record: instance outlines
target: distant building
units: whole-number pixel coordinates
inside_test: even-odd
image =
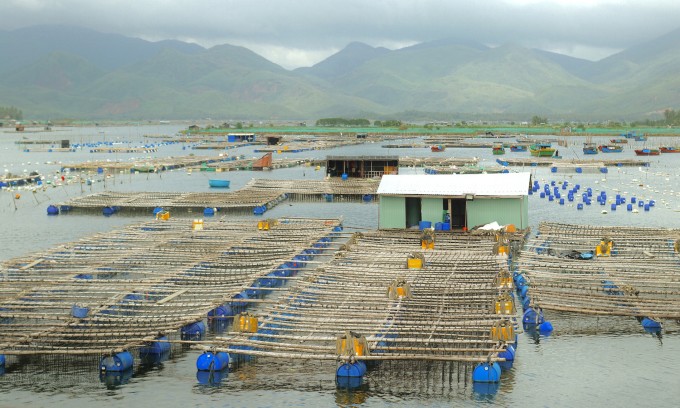
[[[327,156],[326,163],[327,175],[331,177],[342,177],[344,173],[349,178],[366,178],[379,177],[388,174],[398,174],[399,156]]]
[[[470,228],[490,223],[495,221],[502,225],[513,224],[518,228],[528,228],[528,191],[530,187],[530,173],[503,173],[499,174],[410,175],[384,175],[377,192],[379,196],[379,229],[395,228],[402,229],[420,225],[421,221],[430,222],[433,226],[437,223],[448,221],[451,229]]]
[[[227,141],[230,142],[254,142],[256,138],[256,137],[255,133],[229,133],[227,136]]]

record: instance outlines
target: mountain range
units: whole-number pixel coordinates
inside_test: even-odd
[[[407,120],[414,118],[449,119],[453,117],[526,118],[536,115],[563,120],[603,120],[640,119],[659,116],[665,109],[677,109],[680,101],[680,29],[595,62],[513,44],[490,47],[482,44],[446,39],[422,43],[397,50],[375,47],[356,42],[313,66],[288,70],[243,47],[222,44],[208,49],[198,45],[171,40],[155,42],[69,26],[37,26],[0,32],[0,106],[14,106],[22,110],[27,118],[60,119],[64,118],[113,120],[226,118],[233,119],[308,119],[326,117],[396,118]]]

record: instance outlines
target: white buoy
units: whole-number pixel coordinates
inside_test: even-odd
[[[601,213],[604,214],[608,214],[608,211],[606,210],[602,210]]]

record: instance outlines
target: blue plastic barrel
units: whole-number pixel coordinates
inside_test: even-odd
[[[644,207],[644,211],[648,211],[650,210],[650,206],[649,204],[645,204]]]
[[[441,231],[442,229],[442,224],[444,223],[440,222],[436,222],[435,225],[435,231]]]
[[[113,208],[113,207],[108,206],[103,208],[102,213],[103,215],[108,216],[112,215],[115,211]]]
[[[165,353],[169,351],[172,345],[168,341],[168,336],[157,336],[155,340],[149,344],[144,346],[140,348],[140,355],[149,354],[160,354]]]
[[[365,194],[362,196],[362,200],[365,202],[371,202],[373,199],[373,195],[371,194]]]
[[[154,216],[163,211],[165,210],[161,207],[155,207],[153,211],[153,214]]]
[[[473,382],[481,382],[486,383],[490,382],[494,383],[500,381],[501,369],[498,363],[483,362],[476,366],[473,372],[472,376]]]
[[[616,209],[617,205],[614,203],[611,204],[611,209],[612,211],[616,211]]]
[[[539,198],[545,198],[545,194],[546,196],[545,192],[541,192],[539,196],[541,197]]]
[[[627,203],[627,211],[632,211],[633,207],[633,205],[629,203],[628,205]]]
[[[641,200],[636,203],[638,203],[638,207],[643,207],[645,204],[643,200]]]
[[[196,364],[198,371],[221,371],[228,368],[229,360],[229,354],[225,352],[220,352],[214,353],[207,351],[198,357]]]
[[[554,201],[554,197],[553,195],[549,195],[548,197],[549,201]]]
[[[580,210],[584,209],[583,208],[583,203],[578,203],[577,205],[577,209]]]
[[[204,216],[213,216],[215,213],[215,208],[210,207],[206,207],[203,212]]]
[[[442,224],[442,231],[449,231],[451,230],[451,226],[449,222],[445,222],[443,223]]]
[[[203,371],[199,370],[196,375],[198,383],[204,385],[217,385],[221,383],[221,381],[227,378],[229,373],[229,369],[225,369],[218,371]]]
[[[133,358],[130,352],[125,351],[118,353],[103,357],[100,362],[100,370],[104,372],[113,372],[124,371],[133,367]]]
[[[559,200],[559,204],[562,205],[566,204],[565,203],[565,199],[564,198],[560,198]]]
[[[341,176],[341,178],[343,181],[348,179],[348,175],[345,173],[344,172]]]
[[[203,321],[199,321],[194,323],[188,324],[181,328],[181,340],[201,340],[205,334],[206,329],[205,325]]]
[[[53,205],[49,205],[47,208],[47,215],[58,215],[59,213],[59,209],[57,206]]]
[[[422,230],[426,229],[427,228],[431,228],[432,223],[430,222],[432,221],[420,221],[419,224],[419,229]]]
[[[513,361],[515,358],[515,350],[513,346],[512,345],[508,345],[506,349],[498,353],[498,357],[500,358],[504,358],[508,361]]]
[[[336,372],[336,377],[362,377],[366,372],[367,368],[365,363],[361,361],[358,361],[354,363],[345,363],[339,366]]]
[[[89,308],[80,306],[74,304],[72,307],[71,312],[72,317],[79,318],[81,319],[87,317],[87,316],[89,312]]]
[[[575,169],[576,173],[582,173],[582,168],[580,167],[576,167]]]
[[[550,321],[545,321],[539,325],[538,329],[542,334],[549,333],[553,331],[553,327]]]
[[[649,206],[652,207],[656,206],[655,205],[655,200],[650,200],[649,202]]]
[[[234,314],[232,309],[230,305],[220,305],[214,309],[210,310],[207,315],[210,318],[224,319],[233,317]]]
[[[662,328],[661,323],[655,320],[648,317],[644,317],[641,321],[641,324],[643,328],[648,329],[660,329]]]
[[[524,312],[522,320],[523,324],[528,325],[539,325],[545,321],[544,318],[543,311],[536,312],[536,310],[532,308],[529,308]]]
[[[632,198],[631,196],[630,203],[635,204],[636,202],[636,197],[633,196]]]

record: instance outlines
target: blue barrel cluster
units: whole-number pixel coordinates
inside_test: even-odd
[[[534,183],[529,191],[529,196],[538,193],[540,198],[547,198],[549,202],[556,201],[562,206],[569,202],[581,201],[576,203],[577,210],[582,210],[587,206],[591,206],[593,199],[593,188],[587,187],[584,191],[580,192],[581,188],[580,184],[576,184],[570,188],[568,181],[564,181],[561,188],[558,187],[556,181],[544,184],[542,189],[538,181],[534,179]],[[615,202],[611,203],[610,210],[615,212],[619,206],[626,205],[627,211],[633,211],[636,203],[639,208],[649,211],[655,204],[655,200],[650,200],[646,202],[639,200],[634,196],[630,198],[630,203],[627,203],[627,198],[617,193]],[[595,198],[596,202],[603,206],[607,205],[607,193],[603,189]]]
[[[272,288],[279,287],[285,284],[288,277],[295,276],[300,268],[304,268],[308,262],[314,259],[315,255],[321,254],[330,244],[337,235],[343,229],[341,225],[333,227],[333,232],[313,243],[311,248],[304,249],[290,260],[281,264],[265,276],[258,278],[250,284],[250,287],[233,296],[229,302],[218,306],[208,312],[208,319],[211,330],[218,332],[225,329],[236,315],[245,311],[252,304],[247,300],[262,298],[271,292]],[[199,382],[204,383],[204,381],[211,382],[210,378],[214,379],[219,377],[208,377],[200,371],[207,371],[210,362],[223,358],[227,361],[221,361],[219,366],[227,366],[230,356],[226,353],[211,353],[203,353],[197,362]],[[261,337],[277,333],[278,326],[276,322],[286,320],[293,315],[289,313],[281,313],[280,316],[273,317],[270,322],[262,324],[258,327],[257,332]],[[192,325],[182,328],[182,336],[185,337],[185,328],[189,337],[196,328]],[[247,360],[248,356],[232,353],[231,358],[236,358],[240,360]],[[240,346],[236,345],[229,348],[235,350],[242,350],[251,349],[251,346]],[[301,292],[298,296],[309,296],[309,293]],[[259,339],[256,334],[253,339]]]
[[[522,321],[525,330],[537,330],[543,334],[547,334],[553,331],[553,327],[551,323],[545,319],[542,309],[537,306],[532,306],[529,291],[529,283],[523,273],[516,271],[513,274],[513,280],[515,284],[519,302],[521,303],[523,312]]]

